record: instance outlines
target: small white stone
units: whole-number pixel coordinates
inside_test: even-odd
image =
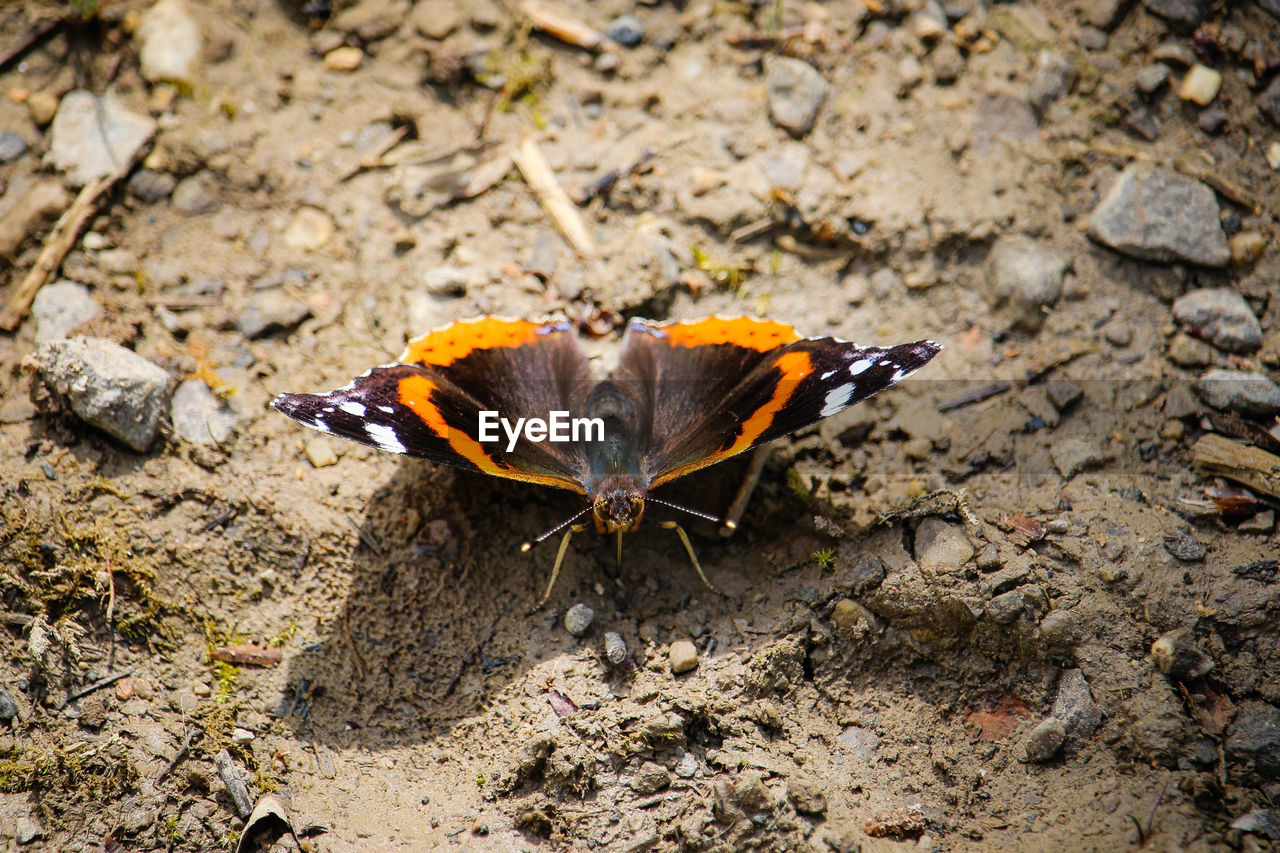
[[[331,466],[338,462],[338,458],[331,444],[322,437],[316,437],[308,441],[305,447],[305,452],[314,467],[319,468]]]
[[[334,71],[349,72],[359,68],[363,60],[364,53],[358,48],[349,46],[343,46],[335,49],[326,54],[324,61],[327,68]]]
[[[1272,170],[1280,170],[1280,141],[1273,141],[1268,147],[1265,154],[1266,161]]]
[[[308,251],[313,251],[322,247],[331,239],[334,233],[334,224],[327,214],[315,208],[303,207],[294,216],[284,231],[284,242],[290,248]]]
[[[1222,76],[1218,71],[1198,63],[1192,67],[1184,78],[1178,92],[1180,98],[1205,106],[1212,102],[1216,97],[1220,89],[1222,81]]]
[[[672,673],[677,674],[687,672],[697,667],[699,663],[698,651],[692,642],[685,640],[681,640],[672,643],[669,650],[669,657]]]

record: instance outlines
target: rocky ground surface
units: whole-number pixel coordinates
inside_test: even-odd
[[[1280,9],[1274,1],[1080,0],[1076,4],[850,0],[827,3],[326,2],[127,2],[11,4],[0,10],[0,265],[13,333],[0,337],[0,671],[0,835],[9,850],[231,850],[247,826],[274,839],[286,815],[307,849],[936,850],[1273,850],[1280,844],[1280,593],[1276,515],[1280,354]],[[554,549],[518,554],[517,545],[575,511],[573,496],[454,472],[311,434],[266,406],[276,392],[329,389],[396,355],[406,338],[463,316],[567,314],[606,353],[625,319],[750,313],[793,323],[803,332],[885,344],[931,336],[948,349],[905,385],[776,446],[736,536],[694,528],[694,544],[720,595],[703,588],[675,537],[655,526],[629,538],[621,570],[599,537],[576,537],[548,607],[534,614]],[[667,497],[717,513],[727,506],[747,467],[737,460],[675,484]],[[539,153],[568,198],[557,221],[531,187]],[[21,282],[41,264],[55,270],[27,308]]]

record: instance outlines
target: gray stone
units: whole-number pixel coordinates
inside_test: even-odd
[[[418,32],[424,36],[438,40],[445,38],[462,23],[464,7],[453,0],[419,0],[413,7],[411,18]],[[341,42],[331,45],[336,48]],[[329,51],[320,51],[321,55]]]
[[[18,708],[16,703],[8,692],[4,689],[0,689],[0,721],[6,725],[11,724],[18,714]]]
[[[75,328],[99,315],[102,309],[92,297],[89,289],[80,283],[63,280],[42,287],[33,300],[31,312],[37,323],[35,342],[40,344],[63,339]]]
[[[1162,673],[1178,681],[1188,681],[1203,676],[1214,668],[1214,661],[1199,648],[1191,631],[1183,628],[1165,633],[1152,644],[1151,650],[1152,660]]]
[[[195,72],[200,56],[202,45],[200,30],[185,0],[160,0],[144,12],[136,33],[139,44],[139,65],[143,77],[150,82],[169,82],[189,87],[195,84]]]
[[[603,637],[605,654],[606,658],[611,665],[617,666],[623,663],[627,655],[627,647],[624,639],[618,632],[606,632]]]
[[[221,444],[228,438],[236,424],[236,416],[222,399],[210,389],[207,383],[199,379],[191,379],[181,383],[174,392],[171,402],[171,418],[176,436],[185,441],[196,444]]]
[[[1051,105],[1068,94],[1076,76],[1075,67],[1065,56],[1046,50],[1041,50],[1037,56],[1036,75],[1029,89],[1028,100],[1038,115],[1043,116]]]
[[[1010,624],[1019,617],[1025,606],[1025,598],[1021,592],[1015,589],[992,598],[986,605],[986,613],[996,624]]]
[[[1175,301],[1172,309],[1175,320],[1198,337],[1207,340],[1220,349],[1236,353],[1252,352],[1261,346],[1263,339],[1261,326],[1252,309],[1242,295],[1227,287],[1194,289]]]
[[[765,62],[768,90],[768,100],[770,115],[774,123],[796,136],[803,136],[812,128],[821,107],[826,98],[829,85],[822,75],[810,65],[800,60],[787,57],[768,57]]]
[[[1228,113],[1222,109],[1210,108],[1201,111],[1197,117],[1197,124],[1200,129],[1207,134],[1218,134],[1223,130],[1229,119]]]
[[[1154,14],[1166,20],[1172,28],[1182,32],[1191,32],[1208,17],[1212,7],[1212,0],[1144,0],[1145,7]]]
[[[176,185],[176,179],[172,174],[148,169],[140,169],[130,177],[127,183],[127,188],[130,194],[144,203],[151,204],[166,198],[173,192]]]
[[[862,763],[869,764],[875,759],[879,743],[878,736],[868,729],[856,726],[848,726],[837,737],[837,741],[848,750],[851,756]]]
[[[593,623],[595,614],[593,609],[583,603],[576,603],[565,612],[563,622],[565,628],[572,636],[579,637],[587,633]]]
[[[1219,221],[1219,209],[1213,191],[1202,183],[1147,164],[1131,164],[1121,173],[1092,215],[1089,225],[1089,235],[1099,242],[1131,257],[1162,262],[1184,261],[1211,267],[1225,267],[1230,259],[1229,247]]]
[[[789,141],[770,152],[760,160],[761,167],[772,188],[790,191],[797,191],[803,186],[806,172],[809,165],[809,150],[803,143]]]
[[[1231,829],[1251,833],[1274,840],[1280,841],[1280,809],[1254,808],[1252,810],[1233,821],[1230,826]]]
[[[175,210],[189,216],[206,214],[215,211],[220,205],[216,184],[211,176],[204,170],[178,182],[172,194],[172,204]]]
[[[697,773],[699,769],[699,763],[697,757],[693,753],[685,752],[681,757],[674,769],[675,775],[683,779],[693,778]]]
[[[1045,763],[1057,755],[1062,748],[1066,739],[1067,729],[1063,721],[1051,716],[1043,720],[1029,733],[1024,745],[1027,760],[1032,763]]]
[[[1179,332],[1170,339],[1167,349],[1167,357],[1175,364],[1185,367],[1202,367],[1207,365],[1213,360],[1213,349],[1206,343],[1191,337],[1185,333]]]
[[[166,371],[135,353],[105,339],[80,337],[44,344],[36,351],[43,380],[58,393],[66,397],[73,412],[84,421],[108,433],[139,452],[145,452],[157,435],[161,421],[167,409],[173,379]]]
[[[1085,26],[1079,29],[1076,35],[1077,42],[1084,50],[1095,52],[1105,50],[1109,41],[1108,34],[1104,31],[1093,27]]]
[[[1280,127],[1280,76],[1276,76],[1272,81],[1258,96],[1257,100],[1260,111],[1274,124]]]
[[[1050,716],[1061,721],[1065,727],[1066,742],[1074,748],[1090,737],[1101,723],[1102,715],[1091,694],[1090,687],[1081,670],[1071,669],[1063,672],[1059,679],[1058,690]]]
[[[949,42],[943,42],[929,54],[929,59],[932,65],[935,81],[941,85],[948,85],[954,83],[963,73],[965,69],[965,59],[959,48]]]
[[[1267,778],[1280,779],[1280,709],[1261,701],[1245,701],[1240,705],[1224,744],[1227,757],[1238,762],[1252,761],[1256,770]]]
[[[1280,387],[1265,374],[1257,372],[1234,371],[1218,368],[1214,368],[1205,373],[1194,385],[1196,393],[1207,405],[1219,409],[1229,409],[1244,414],[1264,417],[1280,413]]]
[[[15,828],[15,840],[20,845],[30,844],[38,838],[43,837],[44,831],[39,822],[34,818],[30,816],[23,816],[17,820]]]
[[[1071,611],[1061,610],[1055,610],[1046,615],[1040,622],[1041,637],[1048,646],[1056,648],[1070,648],[1078,642],[1080,633],[1077,619]]]
[[[1066,264],[1064,260],[1025,235],[1014,234],[1004,236],[997,240],[987,258],[987,279],[990,287],[989,298],[995,305],[1008,304],[1013,313],[1012,321],[1014,326],[1026,331],[1036,331],[1044,320],[1043,308],[1054,305],[1061,294]]]
[[[975,550],[962,528],[935,517],[922,519],[915,533],[914,548],[918,564],[924,573],[951,574],[960,571],[964,564],[974,556]]]
[[[250,299],[238,318],[237,325],[242,334],[251,339],[259,338],[278,330],[287,330],[297,325],[310,314],[310,309],[305,303],[278,290],[256,292]]]
[[[636,47],[642,41],[645,29],[644,23],[632,15],[624,14],[613,19],[606,28],[605,35],[610,39],[620,45],[630,48]]]
[[[8,163],[20,157],[26,152],[28,147],[24,137],[12,131],[2,131],[0,135],[0,164]]]
[[[1165,550],[1171,555],[1182,562],[1199,562],[1205,558],[1207,551],[1206,547],[1184,530],[1177,530],[1171,535],[1164,538],[1163,543]]]
[[[1151,63],[1140,70],[1135,77],[1135,89],[1143,94],[1153,94],[1168,82],[1171,73],[1169,67],[1161,63]]]
[[[1050,443],[1050,457],[1061,476],[1068,479],[1081,472],[1098,468],[1110,461],[1111,456],[1102,448],[1092,441],[1080,438],[1068,438]]]
[[[671,775],[663,766],[651,761],[645,761],[631,780],[630,787],[639,794],[648,795],[656,793],[669,787],[671,783]]]
[[[1125,127],[1139,137],[1149,142],[1157,140],[1159,133],[1159,128],[1152,112],[1144,108],[1139,108],[1132,111],[1125,119]]]
[[[1087,0],[1083,10],[1085,19],[1094,27],[1105,30],[1111,30],[1123,19],[1130,5],[1129,0]]]
[[[141,147],[154,135],[157,125],[150,117],[129,112],[114,95],[98,96],[84,90],[73,90],[63,97],[52,123],[50,148],[45,161],[64,173],[76,186],[122,171],[131,163]]]
[[[1151,61],[1162,62],[1179,66],[1185,68],[1191,68],[1197,61],[1195,52],[1180,40],[1169,40],[1159,43],[1152,52],[1150,57]]]

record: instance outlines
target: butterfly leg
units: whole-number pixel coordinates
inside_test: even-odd
[[[682,542],[695,569],[707,588],[720,595],[719,590],[711,583],[705,574],[697,558],[688,535],[682,527],[675,521],[663,521],[658,523],[662,528],[675,530]]]
[[[561,541],[546,590],[533,609],[538,610],[547,602],[558,577],[563,559],[566,553],[572,535],[586,529],[588,525],[584,524],[577,524],[568,527]]]

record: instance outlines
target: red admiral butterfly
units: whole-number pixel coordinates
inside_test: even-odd
[[[929,362],[943,348],[930,340],[888,347],[861,347],[837,338],[803,338],[789,325],[749,318],[710,318],[687,322],[630,321],[623,339],[618,367],[605,379],[595,379],[568,321],[532,321],[485,317],[455,323],[411,341],[397,363],[372,368],[344,387],[324,394],[281,394],[271,405],[307,426],[382,449],[498,476],[563,488],[585,495],[590,504],[575,516],[533,541],[538,542],[567,527],[544,599],[550,594],[572,533],[586,528],[573,523],[589,512],[600,533],[617,533],[620,556],[621,533],[637,528],[648,502],[680,508],[650,496],[651,489],[824,419],[891,386]],[[513,424],[558,413],[603,422],[601,440],[531,441],[530,430],[494,441],[493,413]],[[703,575],[686,533],[673,522],[662,523],[677,531],[699,574]]]

